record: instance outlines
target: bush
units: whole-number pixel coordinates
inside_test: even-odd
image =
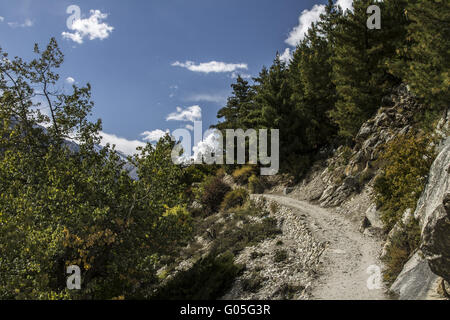
[[[269,209],[272,214],[275,214],[280,208],[279,204],[277,202],[273,201],[272,201],[269,206]]]
[[[247,201],[248,197],[248,193],[245,189],[241,188],[234,190],[227,193],[221,205],[221,209],[223,210],[227,210],[232,208],[236,208],[241,206]]]
[[[218,211],[223,200],[225,196],[231,189],[221,178],[216,176],[211,176],[213,177],[209,177],[201,184],[200,189],[199,201],[203,208],[203,212],[206,214],[211,214]]]
[[[236,224],[228,224],[220,233],[214,243],[211,250],[212,252],[221,253],[230,250],[233,254],[237,254],[245,248],[256,244],[269,238],[272,238],[281,233],[281,231],[277,225],[277,220],[272,218],[264,218],[260,223],[244,223],[242,227],[237,227]]]
[[[260,194],[264,192],[265,188],[265,187],[262,181],[261,182],[261,178],[259,178],[255,175],[253,175],[249,178],[248,183],[248,187],[251,194]]]
[[[380,158],[384,162],[383,173],[376,178],[374,185],[376,202],[382,213],[381,218],[387,230],[391,230],[395,224],[400,220],[404,211],[409,208],[415,210],[416,204],[425,186],[427,175],[434,160],[436,155],[432,147],[432,138],[428,136],[414,136],[412,133],[407,135],[400,136],[388,143]]]
[[[242,287],[243,291],[247,292],[256,293],[262,286],[262,282],[263,284],[264,280],[258,272],[252,272],[249,278],[244,279],[242,283]]]
[[[274,262],[277,263],[282,262],[288,259],[288,254],[286,250],[277,250],[275,253],[274,258]]]
[[[242,185],[246,184],[251,176],[255,173],[256,167],[256,166],[247,165],[235,170],[232,175],[236,183]]]
[[[387,253],[383,259],[386,268],[383,272],[384,281],[390,285],[393,283],[401,272],[405,264],[409,259],[412,253],[419,247],[421,232],[418,221],[413,219],[403,228],[404,232],[398,232],[392,237],[391,242],[387,249]]]
[[[159,300],[214,300],[220,298],[231,286],[234,280],[243,270],[243,266],[234,264],[234,256],[229,252],[216,256],[210,254],[196,262],[193,267],[186,271],[177,273],[173,278],[152,297],[152,299]]]

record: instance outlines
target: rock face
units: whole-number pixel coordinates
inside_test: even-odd
[[[322,207],[336,207],[341,205],[351,197],[358,193],[368,184],[372,181],[379,171],[377,161],[386,143],[398,135],[408,133],[412,126],[416,114],[422,112],[424,107],[420,104],[408,90],[406,85],[400,85],[391,95],[383,99],[383,105],[375,116],[364,123],[355,139],[356,143],[353,149],[346,147],[339,147],[331,158],[327,160],[326,169],[322,169],[312,173],[295,192],[303,200],[318,201]],[[444,121],[441,125],[442,128],[448,127],[448,121]],[[377,220],[377,217],[373,216],[368,220]],[[372,211],[368,213],[378,214]]]
[[[420,253],[418,251],[406,264],[402,272],[391,287],[390,290],[397,295],[400,300],[422,300],[426,299],[430,292],[434,287],[439,278],[439,277],[432,272],[426,260],[422,258]]]
[[[440,153],[431,167],[427,185],[421,197],[418,202],[414,217],[420,222],[421,228],[421,250],[414,255],[407,263],[398,277],[390,289],[392,292],[396,293],[401,300],[422,299],[426,299],[427,295],[439,279],[439,276],[443,278],[448,282],[450,279],[450,141],[446,141],[443,145]],[[397,226],[390,233],[403,232]],[[403,219],[411,215],[406,212]],[[388,241],[385,247],[388,246]]]
[[[414,215],[420,222],[422,229],[422,243],[421,248],[425,256],[429,263],[431,270],[436,274],[442,277],[447,281],[450,281],[450,141],[447,141],[432,166],[430,171],[429,180],[424,192],[419,201]]]

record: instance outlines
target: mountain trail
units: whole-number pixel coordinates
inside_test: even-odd
[[[316,239],[323,242],[327,243],[327,248],[321,258],[322,265],[320,275],[313,285],[312,298],[319,300],[384,300],[389,298],[385,293],[381,277],[381,263],[378,258],[382,247],[381,241],[375,237],[363,234],[358,231],[358,226],[346,217],[331,210],[322,208],[304,201],[300,201],[286,196],[264,194],[265,198],[290,208],[304,219]]]

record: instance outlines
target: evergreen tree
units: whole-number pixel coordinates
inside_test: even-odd
[[[333,56],[331,60],[333,67],[333,80],[336,86],[338,97],[335,109],[331,111],[331,116],[338,125],[342,136],[349,138],[353,137],[358,131],[363,122],[372,116],[380,105],[381,99],[394,85],[399,83],[399,79],[392,77],[385,62],[395,55],[398,42],[402,34],[397,25],[400,21],[393,21],[402,7],[382,2],[376,4],[381,7],[382,17],[382,30],[369,30],[366,25],[368,17],[366,10],[373,2],[368,0],[354,0],[353,5],[353,11],[348,11],[338,19],[336,25],[331,32],[333,40]]]
[[[408,28],[408,35],[411,42],[411,46],[408,51],[409,62],[405,70],[405,79],[415,93],[421,97],[435,109],[440,109],[448,106],[450,99],[450,43],[449,39],[450,31],[450,1],[441,0],[419,1],[415,0],[409,2],[406,13],[411,22]]]
[[[249,124],[249,117],[255,106],[254,99],[254,93],[253,89],[246,80],[245,80],[239,75],[236,80],[236,83],[232,84],[232,96],[228,98],[226,106],[219,110],[217,116],[220,120],[222,117],[224,121],[212,127],[220,130],[229,129],[247,128]]]

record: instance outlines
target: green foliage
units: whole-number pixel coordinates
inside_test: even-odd
[[[223,180],[223,179],[217,176],[211,176],[206,178],[204,182],[202,183],[198,192],[199,200],[203,207],[204,213],[208,215],[217,212],[220,208],[220,206],[225,196],[231,189]]]
[[[450,100],[450,61],[449,57],[450,47],[450,41],[447,40],[450,33],[450,5],[449,1],[437,0],[424,1],[410,0],[407,9],[407,15],[410,21],[408,28],[408,44],[404,50],[408,61],[402,70],[405,79],[415,93],[421,97],[435,109],[440,110],[447,107]]]
[[[247,201],[249,196],[247,190],[242,188],[240,188],[231,191],[227,193],[221,205],[221,210],[226,210],[243,206],[246,201]]]
[[[275,254],[274,255],[274,261],[275,263],[279,263],[284,261],[287,260],[288,256],[288,254],[286,250],[276,250]]]
[[[256,170],[256,166],[248,165],[242,167],[237,169],[233,172],[232,176],[236,183],[243,185],[247,183],[250,177],[254,174]]]
[[[374,185],[375,193],[375,199],[382,212],[381,218],[387,230],[391,230],[395,223],[400,220],[405,210],[409,208],[414,210],[417,202],[424,188],[428,172],[435,158],[435,153],[432,147],[432,139],[427,135],[422,136],[418,135],[409,134],[405,136],[399,136],[388,143],[381,157],[381,161],[385,163],[383,167],[383,174],[377,177]]]
[[[148,297],[157,281],[155,270],[160,255],[171,255],[176,247],[187,239],[191,231],[190,218],[185,208],[183,176],[181,168],[172,164],[170,155],[173,144],[168,136],[155,146],[148,145],[133,159],[128,159],[136,166],[140,180],[132,181],[124,167],[124,162],[110,146],[98,151],[95,144],[99,142],[100,120],[93,124],[87,119],[93,104],[90,99],[90,86],[79,88],[73,85],[71,94],[54,94],[59,78],[55,71],[63,63],[63,56],[53,38],[42,53],[36,45],[35,52],[38,57],[28,63],[17,57],[11,62],[5,59],[0,60],[0,111],[2,122],[0,126],[0,272],[0,299],[82,299],[143,298]],[[73,264],[80,266],[83,284],[81,290],[69,292],[66,288],[66,267]],[[45,95],[50,116],[43,115],[36,109],[41,106],[35,100],[37,88]],[[79,144],[76,150],[70,150],[66,139],[76,139]]]
[[[395,85],[400,81],[388,73],[388,69],[384,62],[395,56],[395,47],[401,44],[405,34],[397,31],[402,28],[403,19],[398,19],[404,9],[401,1],[393,1],[378,3],[382,12],[382,30],[369,30],[366,25],[367,17],[366,9],[373,3],[369,0],[355,0],[353,4],[353,11],[340,16],[337,20],[336,26],[331,33],[334,44],[333,49],[333,55],[331,59],[333,68],[333,82],[336,86],[338,98],[335,107],[330,114],[339,127],[341,136],[350,138],[354,137],[363,123],[373,115],[380,105],[382,97]]]
[[[280,208],[279,204],[277,202],[273,201],[272,201],[269,206],[270,212],[273,214],[275,214]]]
[[[264,192],[265,188],[265,186],[263,182],[262,183],[262,178],[257,177],[256,175],[252,175],[249,179],[248,181],[248,185],[249,191],[251,194],[260,194]]]
[[[242,282],[242,289],[247,292],[255,293],[261,288],[264,281],[264,278],[257,272],[252,272],[249,277],[244,279]]]
[[[387,248],[387,252],[383,260],[386,269],[383,272],[384,280],[390,285],[394,282],[403,269],[404,265],[419,246],[420,242],[421,232],[418,221],[413,219],[405,226],[400,226],[404,231],[395,233],[391,240],[390,244]]]
[[[210,255],[201,259],[189,270],[177,273],[167,284],[157,291],[153,298],[157,300],[214,300],[220,298],[231,286],[234,280],[243,270],[243,266],[235,265],[233,253],[228,252],[218,256]]]
[[[256,244],[262,241],[280,234],[281,232],[277,225],[277,221],[272,218],[264,218],[260,223],[251,223],[244,218],[244,224],[240,226],[233,224],[226,226],[219,234],[212,248],[213,252],[224,252],[228,250],[232,251],[236,255],[245,248]]]

